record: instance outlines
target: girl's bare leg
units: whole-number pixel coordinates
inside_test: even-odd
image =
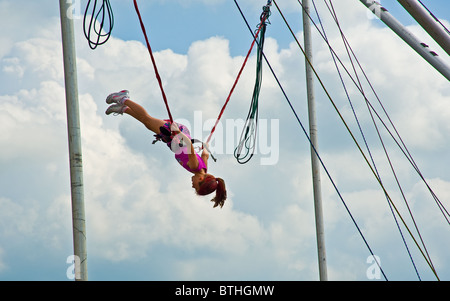
[[[159,128],[165,124],[165,121],[153,117],[149,115],[145,109],[140,105],[136,103],[129,99],[125,99],[124,103],[128,108],[123,112],[133,117],[145,125],[148,129],[152,131],[156,134],[160,134],[160,130]]]

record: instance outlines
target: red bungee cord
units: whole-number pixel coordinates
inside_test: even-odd
[[[253,40],[250,48],[235,81],[232,87],[224,105],[221,110],[213,128],[212,129],[210,134],[207,140],[206,144],[210,142],[212,136],[227,106],[233,92],[239,80],[241,75],[250,55],[255,44],[262,27],[268,16],[264,16],[261,20],[261,22]],[[146,42],[147,46],[153,65],[156,77],[160,87],[163,98],[171,123],[173,123],[173,120],[168,103],[167,98],[164,91],[162,83],[156,64],[149,41],[147,35],[136,0],[134,0],[134,4],[136,12],[139,18],[140,23]]]
[[[159,74],[156,64],[152,51],[147,35],[144,24],[142,20],[140,12],[136,0],[134,0],[134,4],[136,12],[139,18],[140,23],[146,42],[147,46],[153,65],[156,77],[160,87],[163,98],[171,123],[173,123],[173,119],[171,114],[166,95],[164,91],[160,75]]]

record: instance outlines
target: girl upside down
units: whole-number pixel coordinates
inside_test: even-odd
[[[175,122],[171,124],[169,120],[163,120],[155,118],[149,115],[143,107],[130,99],[128,90],[124,90],[119,92],[110,94],[106,99],[106,104],[111,104],[107,109],[105,113],[109,116],[111,113],[123,115],[125,113],[133,117],[142,123],[146,128],[155,133],[156,140],[154,142],[161,140],[175,153],[175,158],[185,169],[193,174],[192,179],[192,186],[198,195],[207,195],[216,191],[215,197],[210,201],[214,202],[214,207],[220,206],[222,208],[227,197],[227,193],[223,179],[214,177],[213,175],[207,173],[209,154],[207,150],[203,149],[201,156],[196,153],[193,146],[189,130],[183,125]]]

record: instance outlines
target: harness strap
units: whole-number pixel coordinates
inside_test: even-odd
[[[166,128],[162,127],[160,127],[161,132],[160,133],[160,134],[154,134],[155,140],[151,143],[154,144],[159,141],[163,141],[165,143],[171,143],[173,139],[173,137]],[[202,148],[205,148],[208,152],[215,163],[217,160],[212,153],[206,143],[205,143],[198,139],[191,139],[191,144],[200,143],[202,144]],[[179,145],[181,147],[184,145],[181,141]]]

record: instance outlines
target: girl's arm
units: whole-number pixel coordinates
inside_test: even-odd
[[[206,166],[207,169],[208,167],[208,160],[210,155],[206,148],[204,148],[202,152],[201,157]]]
[[[199,164],[191,139],[185,135],[181,130],[180,132],[178,125],[174,122],[171,126],[171,130],[173,134],[178,135],[180,135],[184,142],[190,150],[188,153],[188,159],[189,157],[188,163],[187,163],[190,168],[194,170],[198,168]]]

